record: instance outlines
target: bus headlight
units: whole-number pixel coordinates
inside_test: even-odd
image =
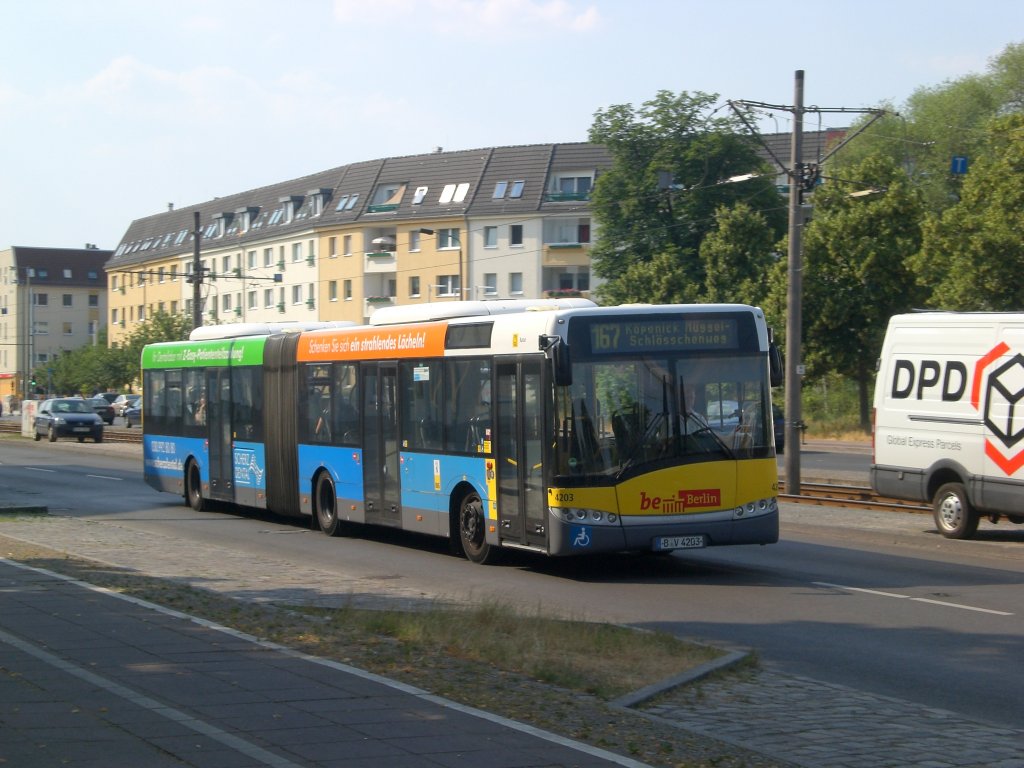
[[[743,519],[754,517],[761,516],[778,512],[778,503],[775,497],[761,499],[747,503],[741,506],[734,508],[732,516],[734,520]]]
[[[563,508],[557,507],[549,507],[549,513],[569,523],[576,523],[587,522],[593,524],[616,524],[618,519],[618,514],[594,509],[567,507]]]

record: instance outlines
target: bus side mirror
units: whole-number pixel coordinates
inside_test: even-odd
[[[569,386],[572,382],[572,372],[568,349],[560,337],[556,336],[541,335],[539,339],[539,347],[546,355],[551,362],[554,382],[555,386]]]
[[[770,384],[773,387],[783,386],[785,377],[781,352],[776,344],[770,342],[768,351]]]

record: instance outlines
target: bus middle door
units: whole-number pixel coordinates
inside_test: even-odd
[[[503,538],[517,543],[546,548],[547,544],[546,503],[542,464],[543,450],[543,422],[541,390],[541,361],[524,360],[517,363],[500,363],[496,366],[497,400],[497,456],[498,513]]]
[[[366,363],[361,366],[364,429],[363,440],[363,467],[365,518],[367,522],[399,527],[401,520],[400,514],[399,463],[396,366],[392,363],[378,364]]]
[[[230,501],[234,501],[234,484],[233,480],[234,468],[231,412],[232,405],[229,367],[209,370],[207,376],[207,421],[209,454],[210,490],[211,498]]]

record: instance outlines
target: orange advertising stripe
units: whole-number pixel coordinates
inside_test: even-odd
[[[443,356],[447,323],[413,324],[391,327],[356,328],[306,332],[301,335],[297,351],[297,360],[301,362],[338,360],[356,360]]]

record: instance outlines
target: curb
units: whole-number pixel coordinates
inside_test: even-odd
[[[609,702],[609,706],[619,709],[631,709],[662,693],[672,689],[698,681],[716,672],[736,666],[753,657],[753,653],[747,650],[730,652],[723,656],[675,676],[652,684],[636,691],[625,695]]]

